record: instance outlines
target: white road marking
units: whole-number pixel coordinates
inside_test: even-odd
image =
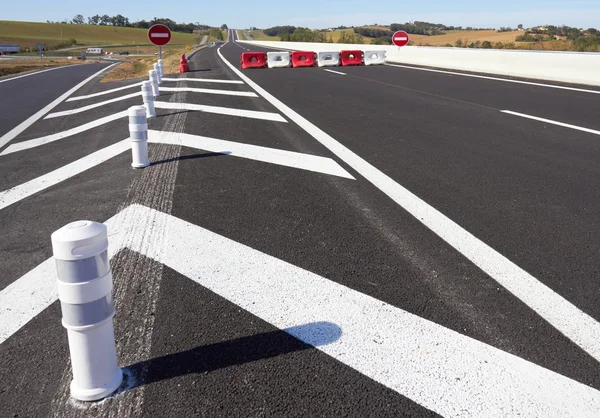
[[[521,268],[418,197],[290,108],[254,82],[225,59],[219,50],[219,55],[226,65],[244,81],[268,101],[317,140],[418,220],[532,309],[553,326],[590,355],[600,362],[600,323],[585,313]]]
[[[472,74],[463,73],[444,70],[439,70],[396,64],[386,62],[385,65],[389,66],[409,69],[421,71],[435,72],[438,73],[454,75],[498,81],[519,84],[531,85],[534,86],[566,90],[596,94],[600,94],[600,90],[591,90],[571,87],[524,81],[518,80],[514,80],[502,78]]]
[[[132,93],[121,97],[115,98],[101,102],[69,110],[52,113],[46,116],[44,119],[49,119],[58,117],[67,116],[80,113],[96,108],[109,104],[134,98],[142,95],[141,90],[140,92]]]
[[[521,415],[531,417],[553,417],[557,416],[596,417],[600,406],[600,392],[590,387],[366,295],[178,218],[140,205],[132,205],[105,222],[109,232],[109,257],[113,256],[125,247],[163,264],[261,319],[288,333],[381,384],[433,411],[447,417],[477,416],[500,417]],[[4,341],[49,305],[56,300],[55,271],[51,258],[0,291],[0,343]],[[147,234],[147,219],[165,227],[162,234]],[[310,324],[331,324],[330,329],[321,325],[311,329]]]
[[[66,102],[69,102],[79,100],[83,100],[108,94],[114,93],[115,92],[133,88],[138,87],[142,85],[142,82],[138,82],[140,83],[137,83],[121,87],[100,92],[82,96],[72,97],[66,100]]]
[[[330,158],[282,150],[201,136],[182,133],[148,130],[149,142],[177,145],[218,153],[289,167],[321,173],[355,180],[355,178]]]
[[[69,130],[38,138],[13,144],[6,148],[0,155],[1,156],[50,143],[94,128],[110,122],[127,116],[127,111],[123,111],[79,126]]]
[[[581,131],[597,135],[600,135],[600,131],[574,125],[564,123],[547,119],[520,113],[507,110],[501,110],[502,113],[510,114],[512,115],[534,120],[551,124],[572,129]]]
[[[53,171],[10,189],[0,192],[0,210],[5,208],[19,201],[68,179],[106,161],[132,147],[130,141],[126,139],[109,146],[86,156]]]
[[[263,120],[287,123],[287,121],[280,114],[276,113],[257,111],[245,110],[230,108],[214,106],[169,102],[155,101],[155,108],[159,109],[182,110],[199,111],[209,113],[219,114],[233,116],[250,118]]]
[[[345,76],[346,75],[348,74],[344,73],[328,69],[323,70],[325,71],[341,75]]]
[[[2,83],[15,80],[26,77],[39,74],[46,72],[55,70],[69,67],[68,65],[64,66],[46,69],[25,74],[16,76],[9,78],[0,80],[0,83]]]
[[[240,80],[228,80],[214,79],[192,78],[168,78],[164,77],[163,76],[162,81],[173,82],[185,81],[200,82],[212,83],[233,84],[244,84],[244,82]]]
[[[159,89],[160,91],[169,92],[185,92],[200,93],[209,94],[228,95],[232,96],[253,97],[258,97],[254,92],[236,91],[225,90],[211,89],[195,88],[183,87],[162,87],[162,85]]]
[[[118,64],[115,63],[97,72],[63,94],[46,106],[0,138],[0,148],[5,145],[42,117],[44,115],[55,107],[77,90],[103,72]]]

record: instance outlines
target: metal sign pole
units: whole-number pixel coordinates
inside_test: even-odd
[[[162,59],[162,46],[159,46],[159,58]]]

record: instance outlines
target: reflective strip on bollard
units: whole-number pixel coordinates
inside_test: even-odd
[[[148,118],[155,117],[156,115],[154,101],[154,97],[152,89],[152,84],[148,81],[144,81],[141,86],[143,102],[146,109],[146,115]]]
[[[73,375],[71,386],[71,395],[76,399],[84,401],[94,401],[102,399],[114,392],[121,384],[123,376],[117,362],[113,323],[115,312],[112,296],[112,276],[107,254],[108,242],[106,225],[89,221],[78,221],[69,224],[54,232],[51,237],[54,257],[56,264],[58,293],[62,311],[62,324],[67,330]]]
[[[159,97],[160,93],[159,92],[159,88],[157,75],[156,70],[150,70],[149,73],[149,80],[151,83],[154,97]]]

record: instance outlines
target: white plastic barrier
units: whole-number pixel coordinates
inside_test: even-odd
[[[279,68],[290,67],[291,65],[290,52],[267,52],[267,58],[268,68]]]
[[[588,53],[553,51],[496,50],[484,49],[437,47],[426,47],[408,46],[404,47],[368,45],[370,51],[382,50],[386,51],[386,63],[391,64],[396,63],[440,68],[453,70],[477,72],[506,76],[528,78],[560,82],[586,84],[600,86],[600,78],[598,69],[600,68],[600,53]],[[256,41],[239,41],[243,44],[272,48],[295,50],[305,50],[309,48],[317,52],[325,52],[334,49],[364,49],[366,45],[344,44]]]
[[[368,66],[369,65],[381,65],[385,63],[386,61],[386,51],[382,50],[377,50],[379,51],[364,51],[364,64]]]
[[[339,66],[340,62],[339,51],[327,51],[323,52],[318,52],[317,55],[318,55],[317,59],[319,67],[332,66]]]

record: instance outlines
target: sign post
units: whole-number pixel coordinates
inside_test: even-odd
[[[159,46],[159,58],[162,59],[162,47],[170,42],[171,38],[171,33],[170,29],[166,26],[161,24],[156,24],[149,28],[148,33],[148,40],[155,45]]]
[[[395,32],[392,37],[393,44],[399,47],[402,47],[407,45],[409,41],[409,36],[407,32],[403,31],[399,31]]]
[[[41,64],[42,70],[43,68],[43,57],[45,52],[45,48],[46,44],[36,44],[36,46],[40,55]]]

